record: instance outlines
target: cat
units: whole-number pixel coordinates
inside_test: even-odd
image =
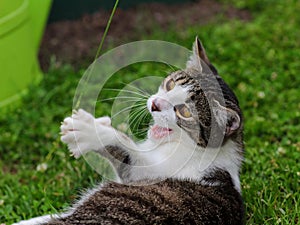
[[[219,75],[216,69],[210,62],[201,41],[197,37],[193,47],[193,52],[184,69],[173,72],[166,77],[160,86],[157,93],[151,96],[147,101],[147,107],[153,118],[153,125],[149,128],[147,138],[143,143],[136,143],[123,133],[113,128],[109,117],[103,117],[97,118],[82,109],[73,112],[72,116],[65,119],[61,125],[62,141],[67,144],[70,151],[76,158],[90,151],[94,151],[109,160],[115,171],[120,182],[109,182],[101,184],[90,190],[65,213],[39,217],[17,223],[30,225],[35,224],[185,224],[244,224],[244,208],[241,192],[239,174],[243,159],[244,148],[243,139],[243,122],[242,113],[235,95]]]

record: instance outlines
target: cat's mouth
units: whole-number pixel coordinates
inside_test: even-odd
[[[170,135],[173,131],[171,128],[163,127],[162,127],[158,125],[154,125],[153,127],[152,125],[150,132],[151,136],[155,138],[156,139],[164,138],[165,137]]]

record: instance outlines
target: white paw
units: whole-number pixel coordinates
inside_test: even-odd
[[[72,155],[76,158],[87,152],[92,150],[96,151],[100,149],[109,144],[112,139],[111,137],[114,136],[115,131],[111,126],[111,121],[109,117],[102,117],[95,119],[93,115],[81,109],[77,111],[73,111],[72,117],[67,117],[62,123],[61,128],[60,126],[62,136],[61,137],[61,141],[67,144],[70,151]]]

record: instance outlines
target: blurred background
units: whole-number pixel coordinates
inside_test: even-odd
[[[211,62],[215,65],[220,74],[238,96],[245,119],[246,158],[241,175],[242,190],[246,206],[246,224],[299,224],[300,200],[300,78],[299,74],[300,68],[300,0],[212,0],[160,1],[132,0],[120,2],[112,21],[101,54],[119,45],[138,40],[156,39],[176,43],[190,49],[197,34],[204,44]],[[9,224],[19,220],[60,211],[74,201],[82,189],[90,187],[102,179],[83,159],[76,160],[70,157],[66,146],[60,142],[59,131],[60,121],[71,113],[74,94],[78,83],[88,66],[93,62],[115,1],[83,0],[18,0],[12,1],[0,0],[0,190],[0,223]],[[168,66],[145,63],[131,66],[118,72],[118,76],[111,79],[108,85],[115,88],[121,88],[127,83],[146,74],[165,76],[168,72]],[[97,116],[109,115],[111,107],[110,101],[97,105]],[[102,93],[107,98],[114,97],[116,93]]]
[[[246,10],[238,9],[231,7],[225,7],[220,2],[205,0],[200,2],[189,0],[179,0],[175,1],[165,0],[156,1],[152,0],[134,0],[132,1],[120,1],[119,7],[113,19],[107,39],[105,41],[106,46],[111,46],[146,38],[146,35],[153,35],[157,32],[178,29],[178,32],[182,32],[193,25],[200,25],[206,24],[217,18],[223,17],[235,19],[247,20],[251,18],[251,13]],[[88,61],[94,57],[111,11],[115,1],[107,1],[91,0],[84,2],[79,0],[75,1],[60,1],[56,0],[53,3],[49,18],[48,24],[41,47],[40,54],[40,59],[43,69],[47,69],[49,62],[49,57],[55,56],[56,60],[73,64],[80,64],[80,62]]]

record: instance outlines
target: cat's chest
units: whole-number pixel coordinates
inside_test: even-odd
[[[148,141],[139,146],[144,150],[138,153],[138,164],[141,166],[138,173],[144,172],[144,174],[151,174],[156,177],[166,176],[171,177],[177,176],[179,174],[183,174],[179,176],[181,177],[190,176],[191,174],[195,174],[193,170],[197,170],[196,162],[199,156],[199,152],[196,146],[188,142],[182,142],[184,141],[176,142],[177,141],[163,143],[159,143],[148,140]]]
[[[195,150],[197,146],[191,141],[187,139],[181,138],[171,138],[174,140],[157,141],[149,139],[147,141],[140,145],[142,155],[141,156],[150,162],[156,162],[159,160],[167,159],[169,158],[176,159],[177,157],[181,157],[185,155],[187,155],[191,156]]]

